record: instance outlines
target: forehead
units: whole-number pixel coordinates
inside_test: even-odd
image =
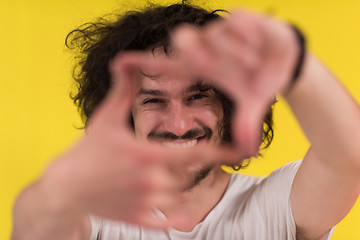
[[[186,94],[191,92],[200,91],[208,91],[211,87],[207,85],[207,84],[200,80],[189,79],[183,78],[172,78],[164,76],[155,78],[149,77],[144,77],[139,81],[137,93],[140,94],[159,91],[158,95],[169,94],[173,95],[178,94]]]
[[[194,82],[187,79],[171,78],[166,76],[156,77],[147,77],[145,76],[140,79],[138,86],[139,89],[143,88],[146,89],[159,89],[159,88],[163,89],[172,88],[177,89],[181,89],[185,88],[193,83]]]
[[[193,79],[189,77],[179,77],[162,75],[156,72],[152,71],[152,69],[145,68],[140,71],[140,75],[138,83],[137,90],[158,90],[184,93],[198,90],[203,89],[205,85],[207,86],[204,81],[197,79]],[[156,61],[156,58],[165,54],[162,48],[158,48],[151,52],[151,53]],[[174,49],[170,53],[175,54],[178,52]]]

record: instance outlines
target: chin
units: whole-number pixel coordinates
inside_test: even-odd
[[[191,173],[190,174],[192,179],[188,187],[185,188],[185,191],[189,191],[193,189],[194,187],[198,186],[201,182],[203,180],[208,176],[213,169],[213,166],[206,166],[208,167],[203,167],[202,169],[195,171]]]

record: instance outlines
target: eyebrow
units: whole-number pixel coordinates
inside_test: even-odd
[[[136,95],[138,96],[143,95],[150,95],[161,96],[165,96],[166,94],[166,92],[159,90],[145,89],[141,88],[137,93]]]
[[[202,83],[201,79],[194,84],[191,85],[184,90],[183,91],[184,94],[198,91],[203,92],[205,92],[211,89],[212,89],[212,87],[206,84]],[[154,89],[146,89],[142,88],[135,94],[138,96],[145,95],[164,96],[168,95],[165,91]]]
[[[189,93],[198,91],[203,92],[205,92],[213,88],[210,85],[206,84],[205,84],[200,80],[199,79],[196,83],[188,87],[184,90],[184,93]]]

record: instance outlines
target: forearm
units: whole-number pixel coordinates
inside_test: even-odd
[[[12,236],[12,240],[20,240],[24,239],[28,240],[57,239],[75,240],[86,239],[84,231],[84,224],[85,218],[78,214],[76,214],[68,209],[62,207],[57,203],[49,199],[49,194],[44,189],[42,182],[38,181],[30,186],[22,192],[16,201],[13,212],[13,222],[14,226]]]
[[[352,168],[355,166],[360,168],[360,110],[359,106],[341,84],[319,61],[308,53],[302,73],[298,81],[291,90],[285,97],[312,146],[312,150],[316,152],[321,158],[331,162],[337,167],[344,167],[348,166]],[[348,161],[346,165],[344,161]]]

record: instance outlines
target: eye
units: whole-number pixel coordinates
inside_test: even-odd
[[[145,99],[143,102],[143,104],[151,104],[162,103],[163,101],[159,99],[153,98],[151,99]]]
[[[196,100],[205,99],[203,98],[208,98],[208,96],[204,94],[194,94],[196,95],[192,95],[192,96],[188,98],[188,101]]]

